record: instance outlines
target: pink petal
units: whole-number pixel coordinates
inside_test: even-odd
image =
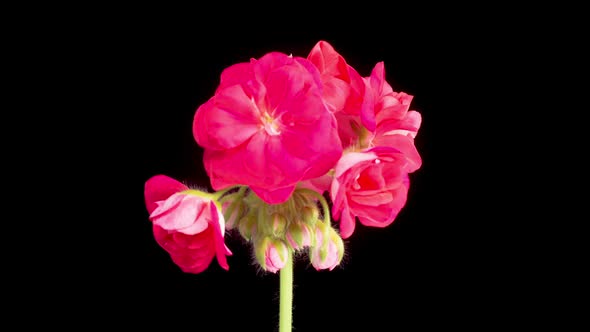
[[[410,136],[411,138],[415,138],[420,127],[422,119],[421,114],[415,111],[408,111],[403,119],[391,119],[393,120],[385,119],[381,120],[377,132],[376,137],[388,136],[393,135],[397,135]]]
[[[322,94],[330,111],[335,112],[342,111],[348,98],[351,93],[351,89],[349,71],[349,67],[343,57],[335,51],[333,47],[328,43],[320,40],[312,50],[308,56],[308,60],[318,68],[323,83]],[[353,69],[352,73],[356,73]]]
[[[355,203],[360,205],[369,206],[377,206],[381,205],[386,204],[392,201],[393,197],[391,193],[387,192],[382,192],[375,195],[368,196],[364,195],[358,195],[350,194],[350,200]]]
[[[321,194],[327,191],[329,191],[332,183],[333,177],[328,174],[324,174],[324,175],[300,182],[299,185],[301,187],[311,189]]]
[[[144,197],[147,210],[151,214],[153,210],[157,208],[156,202],[165,200],[176,192],[180,192],[188,189],[188,187],[176,180],[164,175],[155,175],[146,181],[144,189]]]
[[[188,251],[172,254],[171,257],[174,263],[180,267],[183,272],[197,274],[202,272],[207,269],[213,259],[214,255],[210,254],[206,254],[201,252],[193,252]]]
[[[338,162],[335,168],[335,173],[334,175],[336,178],[341,176],[345,172],[362,162],[371,161],[377,158],[376,154],[369,152],[348,152],[343,155]]]
[[[218,210],[214,203],[211,201],[209,205],[209,211],[211,215],[212,219],[210,224],[213,228],[214,234],[215,252],[219,265],[226,270],[228,270],[229,266],[227,262],[226,255],[231,255],[231,251],[225,246],[224,239],[224,227],[222,227],[221,223],[223,216],[220,217]]]
[[[244,158],[244,151],[239,147],[228,150],[219,150],[205,149],[203,157],[204,166],[210,179],[211,185],[214,190],[221,190],[235,184],[246,184],[245,180],[243,176],[238,176],[243,174],[245,167],[245,162],[248,158]]]
[[[373,227],[377,227],[381,228],[390,225],[393,221],[399,210],[392,210],[389,206],[385,205],[379,206],[368,206],[364,205],[360,207],[353,205],[352,208],[354,208],[353,212],[358,218],[362,225]]]
[[[406,116],[410,106],[411,101],[414,97],[405,93],[397,93],[393,92],[386,95],[381,95],[375,106],[375,111],[376,115],[377,123],[379,123],[390,120],[398,120],[402,119]]]
[[[408,188],[409,188],[410,184],[410,179],[408,174],[404,174],[402,182],[405,187]]]
[[[262,188],[254,187],[250,187],[256,194],[258,196],[263,200],[269,204],[278,204],[283,203],[288,200],[295,188],[295,185],[285,187],[274,190],[267,190]]]
[[[406,159],[408,163],[405,167],[405,170],[410,173],[415,171],[421,167],[422,161],[421,157],[414,144],[414,140],[410,136],[396,135],[389,135],[376,138],[374,141],[375,144],[379,144],[381,146],[385,146],[394,148],[398,150],[403,154]]]
[[[243,170],[235,175],[239,176],[241,172],[243,179],[246,183],[255,186],[276,188],[294,181],[289,178],[294,174],[301,174],[303,171],[302,167],[306,167],[305,160],[298,160],[291,163],[286,162],[290,156],[282,152],[282,146],[280,137],[276,136],[269,136],[263,133],[252,136],[245,149],[244,154],[244,162],[245,170],[249,173],[245,179]]]
[[[200,107],[195,114],[193,125],[193,134],[198,144],[205,148],[220,149],[225,149],[232,148],[241,144],[259,130],[259,111],[256,105],[245,93],[239,84],[221,90],[213,99]]]
[[[155,219],[164,216],[173,212],[175,208],[179,206],[182,203],[183,195],[178,193],[176,193],[171,196],[165,200],[156,202],[157,206],[152,212],[148,218],[153,221]]]
[[[205,205],[202,198],[196,196],[177,193],[172,196],[152,214],[151,218],[155,224],[167,230],[179,231],[189,235],[193,235],[201,232],[207,228],[207,223],[202,216],[204,211]],[[159,208],[161,207],[166,213],[160,213]],[[179,205],[177,200],[180,200]]]
[[[389,204],[378,206],[363,205],[362,207],[354,205],[354,213],[358,216],[359,220],[363,225],[373,227],[385,227],[393,222],[398,214],[405,205],[407,200],[408,189],[404,186],[400,186],[397,190],[390,191],[393,198]]]
[[[156,225],[153,225],[152,228],[153,234],[156,241],[162,248],[165,248],[167,242],[170,241],[170,237],[169,232]]]
[[[273,112],[273,116],[288,116],[291,118],[280,118],[281,122],[288,126],[292,123],[308,124],[317,120],[326,109],[321,98],[321,93],[311,74],[301,66],[283,66],[272,71],[265,82],[267,93],[268,106]],[[288,115],[280,115],[286,113]]]
[[[198,144],[202,147],[209,148],[217,149],[221,149],[224,147],[219,144],[215,138],[210,135],[209,128],[208,120],[215,117],[216,110],[214,104],[214,96],[206,102],[198,107],[194,116],[192,129],[193,131],[193,136]]]
[[[344,204],[346,199],[346,194],[345,190],[341,190],[342,186],[338,178],[334,178],[331,184],[330,191],[330,197],[333,201],[332,208],[332,214],[335,219],[339,219],[341,213],[344,208]]]
[[[383,166],[383,162],[378,164],[374,163],[368,166],[357,176],[356,183],[360,186],[361,190],[373,190],[383,188],[385,184],[385,180],[382,173]],[[378,160],[380,159],[376,159],[375,162]]]
[[[376,94],[378,96],[382,94],[383,89],[385,82],[385,75],[384,62],[382,61],[376,64],[371,73],[370,78],[370,84],[373,90]]]
[[[354,75],[355,81],[353,86],[357,86],[359,91],[359,95],[362,96],[362,101],[360,104],[360,110],[361,122],[365,128],[367,128],[370,132],[374,132],[376,128],[375,100],[375,96],[369,84],[369,81],[357,78],[357,75]]]
[[[248,81],[254,79],[254,73],[252,65],[250,62],[244,62],[235,64],[228,67],[222,72],[219,85],[217,89],[220,90],[233,85],[238,85]]]
[[[321,78],[320,73],[316,67],[311,62],[306,59],[299,57],[294,57],[295,61],[305,69],[311,74],[316,86],[319,88],[321,94],[322,88],[322,82]]]
[[[288,128],[281,134],[281,140],[286,150],[294,156],[308,160],[307,164],[314,164],[314,159],[322,159],[332,154],[336,155],[338,159],[342,153],[341,143],[336,131],[336,121],[333,115],[322,105],[314,111],[321,115],[313,123],[304,124],[299,122]]]
[[[262,82],[266,82],[269,74],[276,68],[286,65],[292,65],[294,61],[293,57],[289,57],[288,55],[278,52],[269,52],[255,62],[252,62],[254,75],[258,81]]]
[[[198,250],[202,251],[207,248],[210,244],[210,239],[211,231],[206,230],[197,234],[191,235],[175,231],[169,231],[170,241],[174,243],[176,249],[180,249],[185,250],[185,249]]]
[[[349,237],[353,234],[355,227],[355,223],[356,221],[354,215],[351,214],[351,212],[347,206],[343,209],[341,216],[340,223],[340,234],[343,239],[345,239]]]
[[[324,114],[314,126],[309,126],[308,130],[299,133],[299,135],[292,135],[287,131],[283,137],[283,143],[286,151],[294,156],[295,160],[303,159],[302,169],[306,169],[301,179],[307,179],[314,178],[325,175],[331,169],[335,166],[342,153],[342,146],[335,127],[336,125],[333,115],[325,110]]]
[[[366,116],[362,114],[362,109],[364,100],[367,96],[368,91],[367,84],[363,78],[358,73],[352,66],[348,66],[348,71],[350,79],[348,83],[350,88],[348,97],[342,111],[348,114],[357,116],[361,115],[361,118]],[[372,108],[368,116],[374,116]]]
[[[319,41],[312,49],[307,58],[311,62],[316,66],[321,74],[331,76],[347,81],[348,79],[348,72],[347,65],[343,57],[338,53],[335,50],[327,41]]]

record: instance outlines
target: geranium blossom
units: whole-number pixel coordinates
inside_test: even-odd
[[[405,136],[411,139],[412,148],[415,150],[413,140],[416,136],[421,124],[421,115],[416,111],[409,109],[414,96],[401,92],[395,92],[391,86],[385,79],[385,70],[383,61],[376,64],[369,77],[364,78],[367,88],[366,98],[371,101],[364,105],[371,110],[370,112],[375,114],[376,123],[375,130],[370,130],[371,134],[363,144],[368,147],[383,146],[391,146],[399,149],[404,147],[397,147],[395,141],[390,140],[391,138],[396,139],[395,135]],[[413,160],[417,165],[416,170],[421,162],[417,151],[407,151],[408,155],[418,159]]]
[[[322,98],[322,87],[319,72],[308,60],[276,52],[271,52],[256,60],[231,66],[222,73],[220,83],[213,97],[197,109],[193,125],[193,133],[197,143],[204,148],[204,163],[214,189],[218,190],[234,185],[247,185],[266,202],[273,204],[286,201],[293,191],[297,182],[323,175],[332,168],[341,155],[342,151],[334,116],[328,109]]]
[[[340,230],[343,238],[348,238],[353,233],[355,226],[355,217],[358,217],[360,222],[367,226],[384,227],[392,223],[399,212],[406,203],[409,181],[408,173],[413,170],[402,152],[393,148],[381,147],[362,152],[353,152],[345,154],[337,165],[330,192],[333,203],[333,210],[334,218],[340,220]]]
[[[224,233],[225,229],[223,216],[213,201],[201,195],[196,190],[192,190],[178,181],[164,175],[157,175],[146,181],[144,194],[146,206],[153,224],[153,231],[157,243],[170,254],[171,259],[185,272],[194,273],[200,273],[209,266],[215,256],[220,266],[227,270],[229,268],[225,255],[231,255],[231,251],[224,245]]]
[[[326,41],[319,41],[310,52],[307,58],[318,68],[323,86],[323,97],[330,109],[334,114],[337,120],[340,139],[344,147],[350,146],[359,137],[359,129],[362,125],[372,132],[375,128],[375,115],[373,110],[370,106],[370,101],[366,95],[367,93],[366,83],[361,76],[352,66],[348,65],[344,58]]]

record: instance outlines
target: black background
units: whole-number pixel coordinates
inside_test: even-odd
[[[480,10],[437,16],[435,8],[382,14],[377,7],[366,12],[349,13],[331,22],[323,15],[306,12],[297,19],[273,15],[251,18],[246,15],[231,19],[215,11],[194,11],[187,16],[165,15],[152,8],[147,12],[138,9],[101,16],[91,12],[63,22],[54,22],[56,29],[35,31],[40,50],[67,49],[48,53],[39,66],[46,87],[57,76],[67,84],[54,83],[71,112],[55,112],[49,117],[62,122],[68,130],[52,132],[59,143],[72,148],[64,153],[53,151],[42,159],[49,165],[62,156],[69,161],[53,173],[51,187],[67,193],[71,223],[64,227],[45,226],[60,234],[51,238],[52,256],[38,270],[50,276],[36,279],[44,295],[34,299],[41,306],[55,306],[55,299],[64,298],[62,313],[50,317],[59,324],[132,328],[143,325],[200,331],[278,330],[279,274],[263,273],[254,265],[250,246],[231,231],[225,241],[233,252],[226,272],[214,261],[206,271],[197,275],[183,273],[155,242],[143,199],[144,181],[159,173],[202,188],[211,188],[202,163],[202,151],[193,138],[191,129],[195,109],[213,95],[223,68],[275,51],[305,57],[319,40],[327,41],[363,76],[368,76],[378,60],[385,63],[386,78],[394,90],[413,94],[412,108],[424,118],[415,143],[423,159],[423,167],[412,174],[408,202],[393,224],[380,230],[358,224],[354,235],[345,241],[346,255],[341,265],[332,271],[316,271],[303,256],[295,262],[293,331],[320,331],[355,328],[365,331],[397,330],[408,325],[413,329],[430,326],[453,328],[501,327],[531,317],[531,306],[548,293],[537,293],[537,282],[530,283],[528,268],[533,263],[532,249],[516,250],[515,240],[522,240],[517,222],[525,213],[518,209],[518,190],[506,184],[507,163],[511,172],[527,172],[513,158],[519,153],[500,148],[508,141],[518,142],[512,123],[505,118],[516,102],[509,91],[518,82],[527,59],[515,50],[532,41],[528,29],[511,29],[521,23],[518,14],[498,20]],[[81,324],[70,319],[79,316]]]

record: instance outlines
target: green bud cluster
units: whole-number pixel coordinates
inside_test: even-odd
[[[274,271],[276,264],[272,267],[266,265],[268,261],[280,262],[287,251],[298,252],[321,246],[320,252],[325,252],[326,243],[316,243],[317,232],[322,231],[324,240],[339,235],[331,225],[329,212],[325,198],[316,192],[308,189],[300,188],[296,189],[288,200],[279,204],[268,204],[246,187],[241,187],[236,191],[229,193],[220,199],[223,209],[227,230],[236,229],[245,240],[252,243],[255,257],[259,265],[265,270]],[[271,252],[274,257],[269,257]]]

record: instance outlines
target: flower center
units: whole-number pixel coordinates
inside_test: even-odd
[[[261,127],[264,128],[268,135],[275,136],[280,134],[279,126],[278,121],[275,120],[271,115],[266,112],[264,112],[264,113],[260,118],[262,123]]]

